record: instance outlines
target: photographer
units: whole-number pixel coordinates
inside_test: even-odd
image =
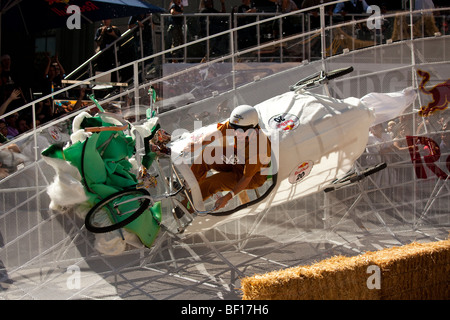
[[[95,41],[97,45],[96,53],[97,52],[105,49],[122,35],[119,29],[111,24],[111,19],[102,20],[103,25],[97,29],[95,36]],[[98,64],[98,71],[107,71],[115,67],[115,56],[113,50],[108,50],[103,53],[99,59]]]

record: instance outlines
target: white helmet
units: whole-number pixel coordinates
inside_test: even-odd
[[[233,110],[230,115],[229,122],[232,127],[254,127],[258,124],[259,120],[258,113],[256,109],[249,105],[240,105]]]

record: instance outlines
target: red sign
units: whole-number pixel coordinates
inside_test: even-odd
[[[64,9],[60,9],[56,7],[52,7],[51,10],[59,16],[68,16],[72,14],[73,13],[69,11],[69,13],[67,12],[67,8],[70,1],[71,0],[46,0],[47,3],[51,6],[54,4],[58,4],[62,3],[66,5]],[[85,1],[84,4],[83,4],[79,6],[80,10],[81,13],[91,11],[99,10],[100,8],[96,6],[93,2],[89,1]]]
[[[426,137],[410,136],[406,136],[406,140],[409,147],[409,150],[412,162],[414,165],[415,171],[417,178],[422,179],[427,179],[427,175],[423,164],[419,146],[422,146],[422,151],[427,154],[423,156],[423,159],[426,165],[435,175],[441,179],[447,179],[447,174],[440,168],[435,164],[440,158],[441,154],[439,146],[433,139]],[[446,167],[450,172],[450,156],[448,156],[446,160]]]

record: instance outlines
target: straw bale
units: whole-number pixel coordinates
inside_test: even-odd
[[[300,266],[247,277],[241,280],[241,286],[244,300],[275,300],[354,299],[376,300],[383,299],[449,299],[450,249],[450,240],[428,243],[412,243],[404,246],[389,248],[352,257],[337,256],[321,261],[309,266]],[[380,271],[380,288],[369,288],[367,282],[372,273],[367,271],[369,266],[377,266]]]

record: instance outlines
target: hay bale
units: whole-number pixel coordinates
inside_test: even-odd
[[[367,253],[353,257],[336,256],[308,266],[301,266],[245,278],[240,281],[244,300],[292,300],[361,299],[368,300],[391,299],[449,299],[450,249],[450,240],[429,243],[413,243],[400,247],[395,247]],[[375,286],[379,284],[379,289]]]

